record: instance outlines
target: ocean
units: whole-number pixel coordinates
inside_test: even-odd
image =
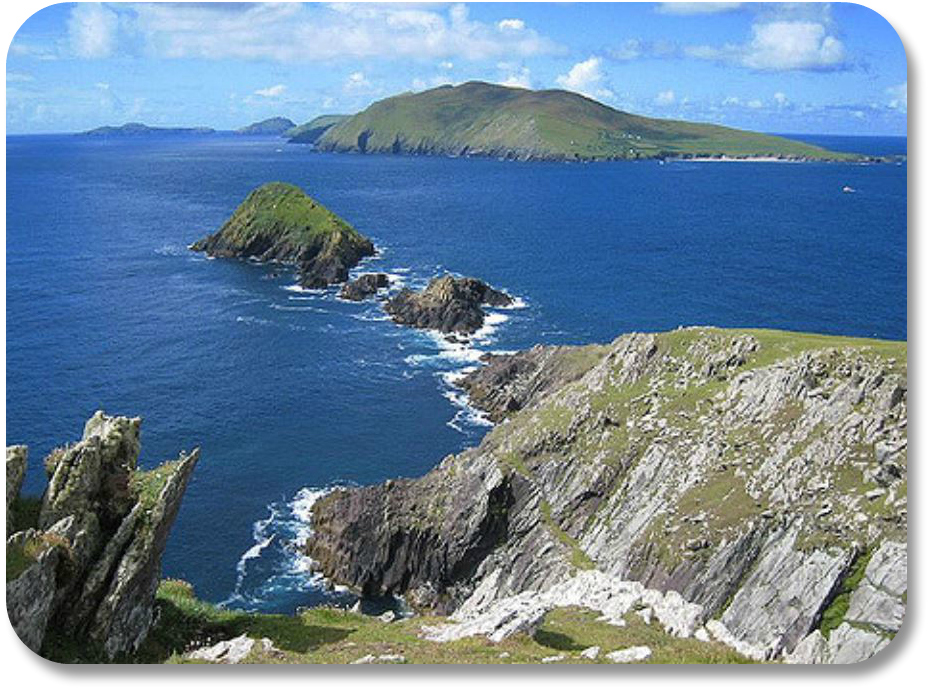
[[[70,135],[10,136],[7,143],[7,442],[30,445],[30,468],[23,492],[38,494],[45,484],[40,461],[56,445],[79,439],[85,421],[95,411],[143,417],[141,466],[150,467],[199,445],[203,453],[162,562],[164,575],[191,581],[200,597],[235,608],[281,612],[325,602],[349,602],[348,592],[330,590],[295,546],[308,535],[311,503],[328,488],[422,475],[447,455],[477,443],[489,427],[449,382],[485,352],[518,350],[536,344],[604,343],[625,332],[663,330],[689,325],[772,328],[905,340],[907,336],[907,165],[899,164],[628,162],[586,164],[520,163],[493,160],[323,154],[276,139],[225,135],[102,140]],[[443,271],[475,276],[519,298],[515,309],[492,310],[488,324],[469,346],[390,323],[376,302],[350,303],[336,299],[337,289],[311,292],[296,289],[293,272],[243,261],[206,259],[186,249],[191,242],[217,229],[253,187],[274,179],[297,184],[374,240],[380,252],[356,271],[387,271],[396,286],[419,287]],[[905,138],[802,137],[832,148],[875,154],[905,154]]]

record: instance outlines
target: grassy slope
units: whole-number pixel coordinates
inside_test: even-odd
[[[244,248],[252,244],[257,237],[266,235],[275,242],[284,243],[294,248],[318,246],[327,241],[338,240],[343,235],[349,240],[365,241],[363,237],[345,221],[307,195],[299,187],[281,182],[271,182],[253,190],[218,232],[228,244]],[[198,248],[201,243],[195,243],[194,248]]]
[[[235,131],[240,134],[261,134],[282,135],[295,127],[295,123],[284,117],[278,116],[252,123]]]
[[[374,103],[369,108],[328,130],[319,141],[321,147],[339,150],[357,150],[360,137],[367,151],[403,150],[455,154],[468,147],[468,152],[521,157],[575,159],[629,158],[689,155],[765,156],[839,160],[856,158],[849,154],[836,153],[796,141],[714,125],[647,118],[622,112],[575,93],[557,90],[533,91],[470,81],[457,87],[445,86],[415,94],[403,94]]]
[[[332,114],[319,116],[308,122],[293,127],[284,132],[283,135],[289,138],[292,143],[313,143],[317,140],[331,127],[351,117],[348,115]]]
[[[635,614],[628,615],[627,627],[616,627],[596,620],[598,614],[582,609],[564,609],[553,611],[533,637],[521,633],[497,645],[480,636],[449,643],[432,642],[419,638],[420,626],[441,623],[443,619],[423,616],[386,624],[376,618],[330,608],[315,608],[296,616],[252,614],[219,609],[196,599],[189,585],[178,581],[165,581],[157,593],[162,616],[138,655],[137,661],[182,663],[184,650],[246,633],[257,640],[267,636],[283,654],[266,654],[256,645],[248,660],[255,663],[347,663],[368,655],[400,654],[409,663],[539,663],[543,658],[564,655],[560,663],[594,663],[579,656],[580,651],[591,646],[600,646],[603,653],[640,644],[648,645],[654,652],[648,663],[746,663],[744,658],[719,644],[676,638],[667,634],[655,623],[647,625]]]

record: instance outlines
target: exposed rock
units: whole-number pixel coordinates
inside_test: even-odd
[[[243,661],[251,652],[255,644],[255,640],[244,634],[229,640],[221,641],[211,646],[197,649],[190,652],[186,655],[188,659],[205,661],[213,663],[232,664],[237,664]]]
[[[404,656],[396,654],[390,654],[376,655],[370,654],[350,662],[352,665],[375,664],[402,664],[406,663],[406,659]]]
[[[549,656],[541,658],[541,663],[545,664],[556,663],[563,661],[566,657],[563,653],[558,655]]]
[[[395,322],[423,329],[437,330],[446,333],[472,334],[484,325],[485,314],[481,307],[485,305],[497,307],[511,306],[513,300],[509,295],[493,289],[481,281],[473,278],[459,278],[449,275],[434,278],[424,290],[416,292],[406,287],[385,303],[385,309]]]
[[[33,649],[40,650],[45,637],[51,630],[58,636],[77,636],[110,659],[138,648],[152,626],[155,591],[160,578],[160,559],[185,489],[199,457],[199,450],[148,472],[137,470],[140,419],[107,416],[99,412],[87,422],[81,442],[54,450],[44,463],[50,478],[39,515],[39,529],[14,534],[8,541],[7,554],[18,548],[26,568],[7,584],[8,612],[15,628]]]
[[[600,653],[600,646],[593,646],[585,649],[580,652],[580,656],[586,659],[593,660],[597,659]]]
[[[296,265],[300,272],[300,284],[307,288],[321,288],[348,280],[348,273],[362,258],[375,255],[374,245],[343,220],[293,185],[273,181],[253,190],[217,232],[192,244],[190,249],[216,257],[254,258],[261,262],[272,261]]]
[[[395,612],[391,610],[388,610],[381,614],[378,618],[381,622],[390,623],[396,620],[397,616]]]
[[[360,276],[356,279],[345,283],[341,289],[339,294],[340,298],[352,301],[361,301],[373,295],[377,294],[378,290],[389,287],[389,279],[387,275],[383,273],[368,273]]]
[[[643,661],[651,656],[652,652],[650,648],[646,646],[635,646],[611,652],[604,656],[614,663],[633,663]]]
[[[578,362],[550,347],[500,364],[514,371],[475,378],[490,409],[503,410],[500,400],[515,399],[514,410],[474,448],[449,457],[423,478],[335,491],[314,505],[314,532],[307,549],[327,575],[370,596],[406,595],[413,606],[454,613],[456,632],[447,627],[434,635],[479,634],[503,638],[514,630],[531,630],[545,612],[538,595],[573,581],[579,569],[594,568],[619,581],[637,583],[654,594],[637,594],[642,612],[680,636],[713,637],[756,659],[782,658],[810,636],[839,591],[857,554],[866,549],[875,553],[850,612],[876,629],[896,625],[902,614],[903,595],[893,604],[879,593],[905,591],[906,561],[895,546],[906,542],[906,345],[762,331],[747,332],[700,328],[660,334],[629,334],[602,348],[577,350]],[[861,637],[846,631],[833,644],[859,645]],[[866,495],[878,485],[888,492],[875,500]],[[565,369],[563,377],[544,373],[548,365]]]
[[[28,454],[26,446],[19,445],[6,447],[6,535],[9,536],[14,531],[14,506],[20,491],[25,475]]]
[[[886,646],[889,642],[888,638],[869,631],[853,627],[847,623],[843,623],[826,638],[818,629],[812,632],[797,645],[793,652],[785,657],[785,662],[792,664],[852,664],[867,660]]]

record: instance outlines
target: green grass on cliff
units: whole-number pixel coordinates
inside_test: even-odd
[[[466,149],[467,153],[515,157],[595,160],[617,158],[630,159],[675,156],[764,156],[826,160],[853,160],[856,155],[833,152],[790,139],[707,124],[649,118],[620,111],[576,93],[559,90],[534,91],[473,81],[453,87],[448,85],[418,93],[404,93],[372,104],[369,108],[327,130],[318,143],[322,148],[389,152],[414,151],[427,153],[456,154]]]
[[[243,613],[224,610],[197,600],[189,584],[170,580],[162,583],[158,591],[159,621],[133,662],[190,663],[184,657],[185,651],[244,634],[256,639],[269,638],[279,652],[266,653],[257,644],[246,661],[250,663],[292,664],[297,663],[348,663],[368,655],[400,655],[409,663],[464,664],[541,663],[543,659],[562,656],[556,663],[595,663],[579,656],[579,652],[591,646],[601,646],[600,663],[609,663],[602,654],[644,643],[654,651],[647,663],[747,663],[746,658],[717,643],[677,638],[666,633],[655,623],[647,625],[636,615],[629,614],[626,627],[613,626],[597,620],[598,614],[584,609],[571,608],[552,611],[534,636],[516,635],[500,643],[493,643],[481,636],[445,643],[433,642],[420,638],[421,626],[441,624],[445,619],[433,617],[416,617],[385,624],[376,618],[332,608],[313,608],[294,616]]]

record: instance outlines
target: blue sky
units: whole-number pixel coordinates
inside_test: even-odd
[[[151,125],[206,126],[229,129],[278,114],[302,123],[321,113],[353,113],[388,95],[476,79],[532,88],[562,88],[584,93],[617,108],[645,115],[712,122],[769,132],[860,134],[906,134],[906,55],[894,30],[881,16],[863,6],[848,4],[704,3],[488,3],[454,4],[68,3],[51,6],[34,14],[17,32],[7,56],[7,132],[16,133],[77,131],[105,124],[141,121]]]

